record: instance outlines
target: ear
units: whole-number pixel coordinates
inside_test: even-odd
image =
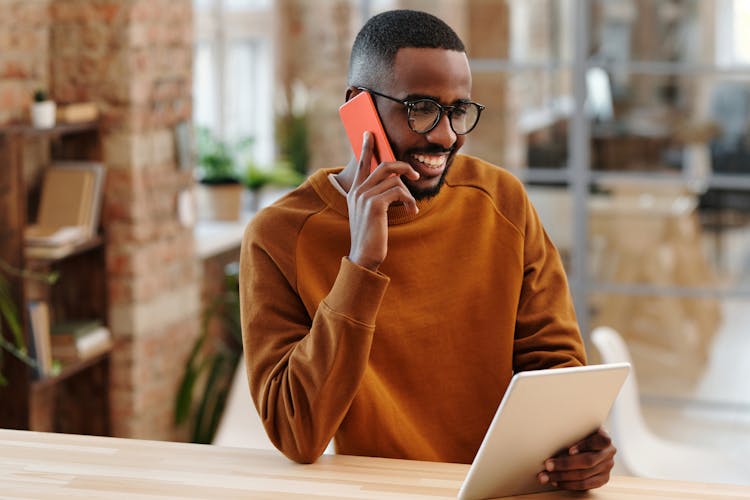
[[[358,88],[354,86],[349,86],[346,90],[345,97],[345,101],[348,101],[363,91]]]

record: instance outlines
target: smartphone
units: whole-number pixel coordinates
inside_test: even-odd
[[[357,161],[360,161],[364,132],[369,131],[374,135],[375,143],[374,154],[371,164],[370,171],[374,170],[381,162],[391,162],[396,161],[371,96],[368,92],[363,91],[339,107],[339,112]]]

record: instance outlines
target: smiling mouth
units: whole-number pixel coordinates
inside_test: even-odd
[[[445,168],[449,155],[448,153],[436,154],[424,154],[420,153],[411,155],[413,165],[421,174],[429,176],[439,175]]]

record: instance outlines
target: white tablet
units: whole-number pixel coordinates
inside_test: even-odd
[[[628,362],[523,372],[514,375],[502,400],[459,492],[459,500],[474,500],[532,493],[555,489],[549,485],[540,485],[536,475],[542,471],[544,461],[593,432],[604,424],[613,403],[631,368]]]

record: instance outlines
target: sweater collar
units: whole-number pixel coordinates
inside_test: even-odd
[[[336,174],[343,170],[343,167],[335,167],[321,169],[311,174],[308,180],[318,194],[329,207],[344,217],[348,219],[348,208],[345,196],[333,185],[328,177],[331,174]],[[443,189],[437,196],[424,200],[417,200],[417,206],[420,210],[416,215],[408,214],[404,206],[390,206],[388,212],[388,221],[389,225],[396,225],[405,223],[415,220],[429,212],[432,208],[438,205],[443,197]]]

